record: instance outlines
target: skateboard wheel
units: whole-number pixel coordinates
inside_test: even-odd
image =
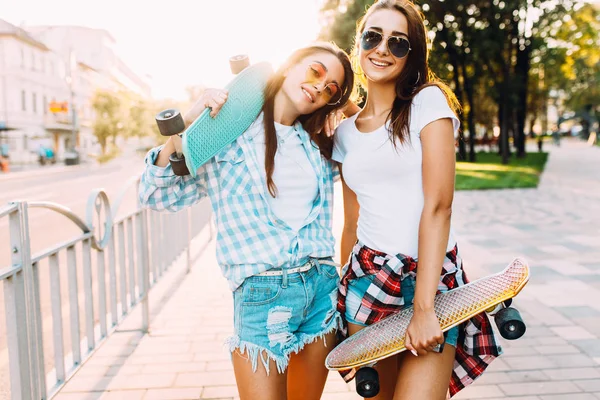
[[[249,59],[248,55],[242,54],[234,56],[229,59],[231,72],[235,75],[236,75],[250,65]]]
[[[167,109],[160,112],[155,118],[161,135],[166,136],[170,136],[181,133],[185,130],[185,124],[183,119],[179,111],[175,109]]]
[[[515,340],[525,335],[526,327],[518,310],[511,307],[507,307],[498,312],[495,317],[495,322],[502,337],[509,340]]]
[[[365,398],[371,398],[377,395],[380,389],[379,382],[378,372],[374,368],[368,367],[363,367],[358,370],[355,377],[356,381],[356,388],[357,394]]]
[[[184,156],[179,157],[175,151],[174,153],[173,153],[169,156],[169,160],[174,173],[178,176],[183,176],[190,175],[190,172],[186,165]]]

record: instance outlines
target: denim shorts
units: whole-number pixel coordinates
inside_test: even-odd
[[[356,316],[361,305],[361,301],[371,283],[372,283],[376,275],[366,275],[356,279],[350,280],[348,284],[348,288],[346,300],[346,308],[345,319],[350,323],[362,326],[367,326],[363,323],[356,321],[354,317]],[[415,278],[408,276],[402,280],[401,289],[403,298],[405,302],[405,306],[409,306],[413,304],[415,289]],[[458,326],[445,332],[445,342],[450,345],[456,348],[458,340],[459,330]]]
[[[329,333],[337,331],[341,323],[341,318],[336,308],[337,302],[337,287],[339,276],[337,268],[333,265],[319,264],[317,259],[313,259],[315,266],[308,271],[276,276],[254,276],[247,278],[241,286],[233,293],[234,301],[234,335],[228,341],[230,351],[237,351],[247,357],[251,361],[253,370],[256,371],[259,358],[269,374],[269,359],[275,360],[279,374],[287,369],[290,355],[301,351],[305,345],[314,342]]]

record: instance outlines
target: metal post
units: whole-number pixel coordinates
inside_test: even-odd
[[[32,400],[31,372],[28,341],[28,320],[27,299],[24,273],[22,269],[5,281],[4,289],[5,294],[7,334],[10,371],[11,392],[13,400]],[[21,211],[20,203],[14,203],[17,208],[9,214],[10,239],[12,255],[12,268],[20,268],[25,257],[22,254],[28,251],[23,239]]]
[[[190,273],[192,266],[191,253],[192,231],[192,212],[189,207],[186,211],[186,219],[185,223],[187,228],[186,240],[187,244],[186,253],[187,273]]]
[[[30,352],[29,352],[31,371],[32,396],[36,399],[41,399],[46,397],[43,349],[41,341],[41,321],[39,297],[39,285],[34,267],[31,260],[29,230],[28,227],[28,207],[27,202],[18,202],[20,216],[22,248],[21,255],[21,263],[23,270],[26,292],[27,322],[28,326],[27,331]]]
[[[29,374],[29,395],[34,399],[46,399],[46,388],[43,351],[41,339],[41,314],[39,299],[39,281],[31,261],[29,232],[28,227],[28,210],[26,202],[16,202],[17,208],[17,216],[11,215],[11,242],[13,250],[13,265],[20,265],[22,269],[22,278],[24,283],[25,307],[25,315],[21,323],[26,322],[26,327],[17,334],[25,336],[28,343],[27,347]],[[24,388],[20,389],[25,392]]]
[[[142,332],[147,333],[149,329],[149,298],[148,294],[150,285],[149,278],[149,267],[148,262],[149,258],[148,237],[148,224],[147,220],[148,216],[148,210],[144,208],[138,215],[138,234],[137,238],[138,244],[138,259],[141,263],[138,268],[140,275],[139,283],[142,306]]]
[[[70,49],[69,54],[69,66],[68,68],[69,74],[67,78],[70,94],[70,102],[72,118],[71,146],[70,150],[72,151],[74,157],[73,164],[79,164],[79,156],[76,149],[77,147],[77,115],[75,102],[74,79],[74,69],[76,68],[75,61],[75,57],[74,53],[72,49]]]

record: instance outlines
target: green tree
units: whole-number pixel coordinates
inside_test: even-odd
[[[92,106],[96,114],[96,118],[93,124],[93,131],[101,147],[102,155],[106,155],[107,146],[109,138],[113,138],[113,142],[116,137],[123,131],[123,115],[122,100],[118,95],[111,91],[103,90],[98,90],[95,94],[92,101]]]
[[[158,129],[155,122],[156,108],[155,102],[141,97],[138,95],[132,95],[130,94],[125,105],[126,108],[123,112],[125,119],[123,135],[127,137],[141,137],[158,134]]]

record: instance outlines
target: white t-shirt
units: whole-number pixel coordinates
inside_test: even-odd
[[[278,141],[278,147],[275,157],[273,180],[277,188],[277,197],[273,198],[270,194],[267,194],[267,200],[271,209],[277,217],[284,221],[297,232],[305,225],[304,223],[311,211],[318,193],[318,182],[317,175],[311,164],[301,140],[296,126],[287,126],[274,122]],[[264,168],[265,150],[265,137],[262,133],[254,140],[257,159],[264,177],[266,173]]]
[[[332,160],[342,163],[343,175],[346,183],[356,194],[360,208],[357,235],[359,240],[369,247],[394,255],[399,253],[413,257],[418,257],[418,239],[420,219],[424,205],[422,174],[422,149],[419,132],[428,124],[441,118],[452,118],[455,134],[459,127],[459,121],[450,108],[443,92],[437,87],[429,87],[424,89],[414,97],[410,114],[410,140],[403,144],[398,143],[396,150],[389,138],[389,123],[369,133],[362,133],[356,127],[355,121],[359,113],[341,123],[336,131]],[[451,227],[447,250],[453,249],[456,241]]]

